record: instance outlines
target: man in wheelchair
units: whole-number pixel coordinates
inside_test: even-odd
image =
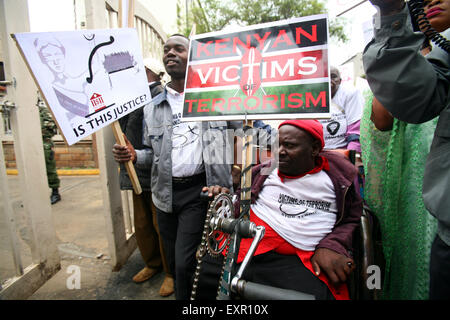
[[[279,147],[276,160],[272,160],[256,166],[252,169],[250,220],[259,226],[265,226],[265,234],[258,246],[250,263],[243,274],[243,279],[260,284],[303,292],[312,295],[318,300],[337,299],[350,299],[346,282],[354,267],[352,256],[352,236],[360,220],[363,207],[361,196],[354,190],[353,182],[357,172],[353,164],[340,153],[329,151],[322,151],[324,144],[322,124],[315,120],[287,120],[279,125]],[[240,243],[237,264],[241,263],[253,240],[243,238]],[[199,298],[215,298],[212,287],[209,295],[204,293],[208,290],[204,282],[199,284]],[[220,186],[204,188],[212,196],[224,191]],[[240,189],[236,191],[238,198],[235,204],[235,214],[239,215],[240,199]]]

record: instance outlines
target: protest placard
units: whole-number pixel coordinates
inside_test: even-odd
[[[21,33],[14,34],[15,40],[47,103],[67,143],[71,145],[88,136],[98,130],[113,123],[125,115],[150,102],[152,98],[149,90],[137,33],[135,29],[129,28],[69,31],[65,32]]]
[[[201,120],[277,119],[294,118],[329,118],[330,92],[328,54],[328,22],[327,15],[316,15],[286,20],[245,27],[233,32],[216,32],[197,35],[192,37],[190,45],[183,117],[184,121]]]

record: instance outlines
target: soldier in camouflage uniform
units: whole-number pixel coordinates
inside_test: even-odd
[[[41,125],[43,139],[44,151],[46,166],[48,182],[49,187],[52,189],[52,193],[50,197],[51,205],[61,200],[61,197],[58,190],[60,185],[60,180],[57,174],[56,167],[56,163],[53,148],[53,143],[52,138],[57,132],[57,126],[47,108],[42,100],[38,99],[38,103]]]

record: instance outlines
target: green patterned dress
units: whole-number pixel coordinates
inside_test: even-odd
[[[365,169],[365,200],[367,204],[375,213],[380,222],[382,235],[383,251],[386,261],[383,294],[383,299],[428,299],[429,287],[429,260],[432,241],[435,237],[437,222],[425,209],[422,197],[422,184],[425,160],[428,154],[436,125],[437,119],[421,124],[410,124],[394,119],[392,131],[382,132],[377,130],[370,119],[373,96],[369,92],[366,96],[366,103],[361,121],[360,138],[362,150],[362,157]]]

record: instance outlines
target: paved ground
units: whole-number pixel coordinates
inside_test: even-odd
[[[111,272],[111,268],[107,260],[67,254],[62,258],[60,271],[42,287],[30,297],[30,300],[127,300],[173,300],[174,296],[163,298],[159,296],[158,292],[164,276],[161,272],[148,281],[141,284],[134,283],[131,279],[144,265],[137,249],[130,258],[126,265],[118,272]],[[68,273],[68,267],[73,265],[79,266],[81,273],[81,284],[80,289],[67,289],[66,282],[71,273]]]
[[[81,300],[126,300],[130,299],[153,300],[174,300],[174,295],[167,298],[161,298],[158,293],[164,276],[161,272],[145,283],[136,284],[130,279],[144,266],[138,250],[133,253],[123,268],[117,272],[112,272],[110,262],[106,236],[105,221],[102,209],[103,203],[101,193],[99,175],[91,176],[61,176],[61,201],[52,206],[52,210],[61,260],[61,270],[29,298],[33,300],[62,300],[66,299]],[[24,267],[31,263],[30,252],[28,245],[28,230],[21,209],[21,197],[18,186],[18,176],[8,176],[8,181],[10,185],[10,195],[12,199],[22,250],[22,258]],[[14,271],[3,217],[1,215],[0,224],[0,284],[13,275]],[[69,266],[80,267],[81,277],[80,289],[67,290],[66,281],[71,274]],[[0,203],[0,215],[4,214]]]

